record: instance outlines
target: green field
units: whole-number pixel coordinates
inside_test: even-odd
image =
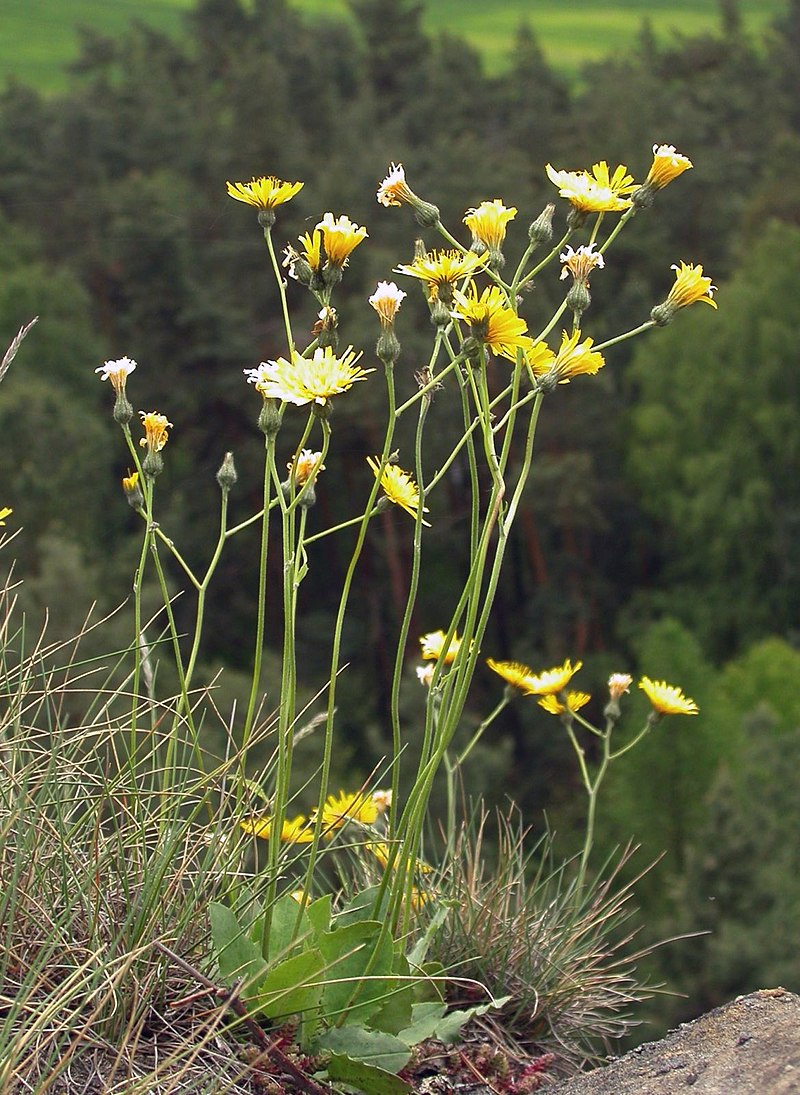
[[[502,67],[517,27],[526,19],[534,28],[550,60],[563,71],[573,75],[582,63],[625,49],[635,37],[645,15],[662,41],[677,33],[690,36],[718,24],[718,0],[493,0],[427,0],[426,24],[431,31],[444,30],[467,38],[482,52],[489,70],[496,71]],[[182,14],[195,0],[0,0],[0,84],[11,75],[51,92],[64,85],[64,65],[76,56],[78,39],[74,28],[81,23],[108,34],[120,34],[133,19],[142,21],[174,34],[180,33]],[[785,0],[741,0],[746,27],[758,33],[786,8]],[[294,0],[297,6],[311,13],[347,14],[346,0]]]

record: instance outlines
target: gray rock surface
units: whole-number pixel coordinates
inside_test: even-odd
[[[664,1039],[638,1047],[609,1065],[546,1088],[548,1095],[800,1095],[800,997],[782,988],[759,991],[742,997],[670,1032]]]

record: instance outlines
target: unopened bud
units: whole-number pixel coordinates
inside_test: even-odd
[[[275,438],[281,426],[282,417],[279,403],[276,399],[266,398],[265,397],[258,421],[258,425],[267,438]]]
[[[223,492],[227,492],[236,484],[238,477],[235,466],[232,452],[227,452],[219,469],[216,476],[218,484]]]
[[[144,504],[144,497],[139,482],[139,473],[135,471],[122,479],[122,485],[128,504],[135,510],[140,510]]]
[[[446,304],[442,300],[438,298],[432,303],[430,316],[431,322],[435,327],[443,327],[447,326],[451,319],[450,312]]]
[[[436,205],[417,198],[412,203],[414,210],[414,215],[417,222],[421,227],[434,227],[440,223],[440,211]]]
[[[528,234],[531,242],[536,245],[549,243],[552,239],[553,235],[553,219],[556,206],[552,203],[548,203],[540,215],[532,223],[529,228]]]

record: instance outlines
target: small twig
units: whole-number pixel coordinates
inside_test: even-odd
[[[219,986],[161,942],[156,940],[153,945],[157,949],[235,1012],[264,1053],[274,1057],[285,1072],[292,1076],[299,1087],[310,1095],[329,1095],[325,1088],[311,1078],[291,1060],[276,1042],[270,1040],[266,1033],[257,1022],[250,1017],[244,1004],[238,997],[238,985],[230,989]]]
[[[3,379],[23,340],[32,328],[38,321],[39,317],[37,315],[26,325],[21,328],[9,346],[0,364],[0,382]]]

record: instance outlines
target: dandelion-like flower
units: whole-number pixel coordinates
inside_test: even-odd
[[[107,361],[94,371],[101,374],[101,381],[109,380],[117,394],[124,394],[128,376],[136,369],[137,365],[135,360],[126,356],[120,359]]]
[[[476,241],[491,251],[499,251],[505,238],[507,225],[517,214],[517,209],[513,207],[507,208],[499,198],[492,201],[484,201],[476,208],[470,209],[464,217],[462,222],[471,230],[473,237],[473,247]]]
[[[265,399],[272,398],[300,406],[310,403],[325,404],[327,400],[350,389],[354,383],[365,379],[372,369],[365,370],[356,364],[363,355],[349,347],[338,357],[331,346],[317,348],[311,358],[306,358],[294,350],[291,361],[283,358],[260,364],[257,368],[244,370],[249,382],[253,384]]]
[[[551,365],[548,375],[554,383],[565,384],[577,375],[595,375],[605,364],[605,360],[600,352],[592,350],[593,340],[590,336],[581,342],[582,331],[576,330],[570,335],[563,331],[561,345]]]
[[[317,475],[325,469],[325,465],[321,463],[322,453],[313,451],[309,449],[302,449],[295,460],[287,462],[287,469],[291,475],[294,471],[294,479],[297,486],[302,486],[310,479],[315,479]]]
[[[494,353],[515,360],[517,349],[527,350],[532,347],[533,341],[527,334],[527,323],[510,308],[502,289],[498,286],[487,287],[479,297],[474,284],[470,284],[467,294],[455,289],[453,295],[456,306],[451,312],[451,316],[468,324],[473,337],[485,345]]]
[[[142,421],[142,425],[145,432],[145,437],[140,439],[139,445],[147,448],[149,454],[154,454],[160,452],[166,444],[168,439],[168,431],[173,425],[165,416],[157,412],[149,412],[139,411]]]
[[[630,200],[620,195],[620,181],[625,178],[625,167],[621,168],[623,175],[618,179],[619,167],[613,177],[609,179],[607,166],[605,172],[599,171],[600,164],[595,165],[592,174],[583,171],[573,172],[555,169],[547,163],[546,170],[549,179],[558,187],[560,196],[567,198],[575,210],[581,213],[617,212],[626,210],[631,204]],[[617,181],[617,190],[612,185],[612,179]],[[606,184],[601,179],[608,179]]]
[[[377,193],[377,201],[384,206],[398,206],[404,203],[413,204],[418,198],[408,186],[405,177],[405,172],[402,164],[396,164],[392,163],[388,174],[381,184]]]
[[[695,701],[685,696],[681,689],[663,682],[654,681],[645,676],[639,681],[639,687],[646,693],[655,713],[662,716],[674,714],[695,715],[699,713],[699,709]]]
[[[488,254],[479,255],[472,252],[465,253],[455,250],[434,250],[417,258],[411,263],[398,266],[394,272],[408,275],[424,281],[430,300],[439,299],[440,294],[449,302],[452,296],[452,289],[458,281],[473,274],[484,267],[488,258]]]
[[[660,145],[653,145],[653,161],[644,185],[656,190],[664,187],[687,170],[693,167],[692,162],[685,156],[677,152],[674,146],[664,144]]]
[[[445,649],[446,634],[442,629],[424,635],[420,637],[422,656],[425,660],[437,660],[441,658],[446,666],[455,660],[461,645],[461,640],[455,631],[446,650]]]
[[[315,810],[314,816],[321,812],[323,829],[328,838],[332,837],[334,831],[340,828],[348,822],[353,820],[365,825],[372,825],[378,816],[378,809],[371,797],[362,791],[351,793],[340,790],[339,795],[330,794],[322,807]]]
[[[676,280],[669,292],[666,303],[676,308],[681,308],[699,301],[706,303],[716,309],[718,304],[713,300],[712,295],[716,288],[712,283],[711,278],[703,275],[703,265],[686,264],[682,260],[679,265],[673,264],[670,268],[676,271]]]
[[[6,518],[13,513],[13,509],[9,507],[3,507],[0,511],[0,526],[5,526],[5,518]]]
[[[612,701],[617,702],[623,694],[628,692],[633,679],[630,674],[620,673],[615,673],[610,676],[608,682],[609,696]]]
[[[381,470],[379,457],[368,457],[367,461],[375,476],[379,481],[386,497],[389,501],[399,506],[416,519],[420,503],[419,489],[412,476],[397,465],[388,463]],[[427,508],[423,507],[422,513],[428,512]],[[423,521],[424,525],[428,526],[428,522]]]
[[[401,305],[407,294],[403,291],[393,282],[380,281],[377,285],[374,294],[368,298],[368,302],[376,311],[383,327],[387,328],[392,326]]]
[[[290,200],[305,186],[303,182],[286,182],[274,176],[252,177],[251,182],[227,182],[227,192],[232,198],[263,210],[271,209]]]
[[[594,269],[602,269],[605,264],[603,254],[594,252],[594,244],[588,244],[575,250],[568,244],[566,250],[560,254],[560,258],[563,268],[560,276],[562,280],[566,278],[571,274],[576,283],[588,286],[590,276]]]
[[[530,693],[538,695],[554,695],[562,691],[582,666],[582,662],[578,661],[573,668],[570,659],[566,659],[563,665],[543,672],[537,675],[532,675],[530,682]]]
[[[578,711],[590,701],[591,697],[588,693],[576,691],[567,691],[563,703],[556,695],[550,694],[546,695],[537,701],[540,706],[549,713],[556,715],[562,715],[567,712],[572,714]]]
[[[335,219],[333,214],[328,211],[316,227],[322,234],[327,259],[330,264],[340,268],[346,265],[350,254],[368,235],[366,228],[360,227],[355,224],[344,214]]]
[[[282,842],[300,844],[313,842],[313,833],[309,819],[302,815],[298,815],[292,819],[283,819],[280,838]],[[269,817],[262,817],[242,820],[239,826],[247,833],[265,839],[269,839],[273,826],[273,820]]]
[[[486,663],[490,669],[501,677],[509,685],[516,689],[524,695],[531,695],[534,691],[532,683],[535,679],[534,671],[528,666],[523,663],[514,661],[499,661],[489,658]]]

